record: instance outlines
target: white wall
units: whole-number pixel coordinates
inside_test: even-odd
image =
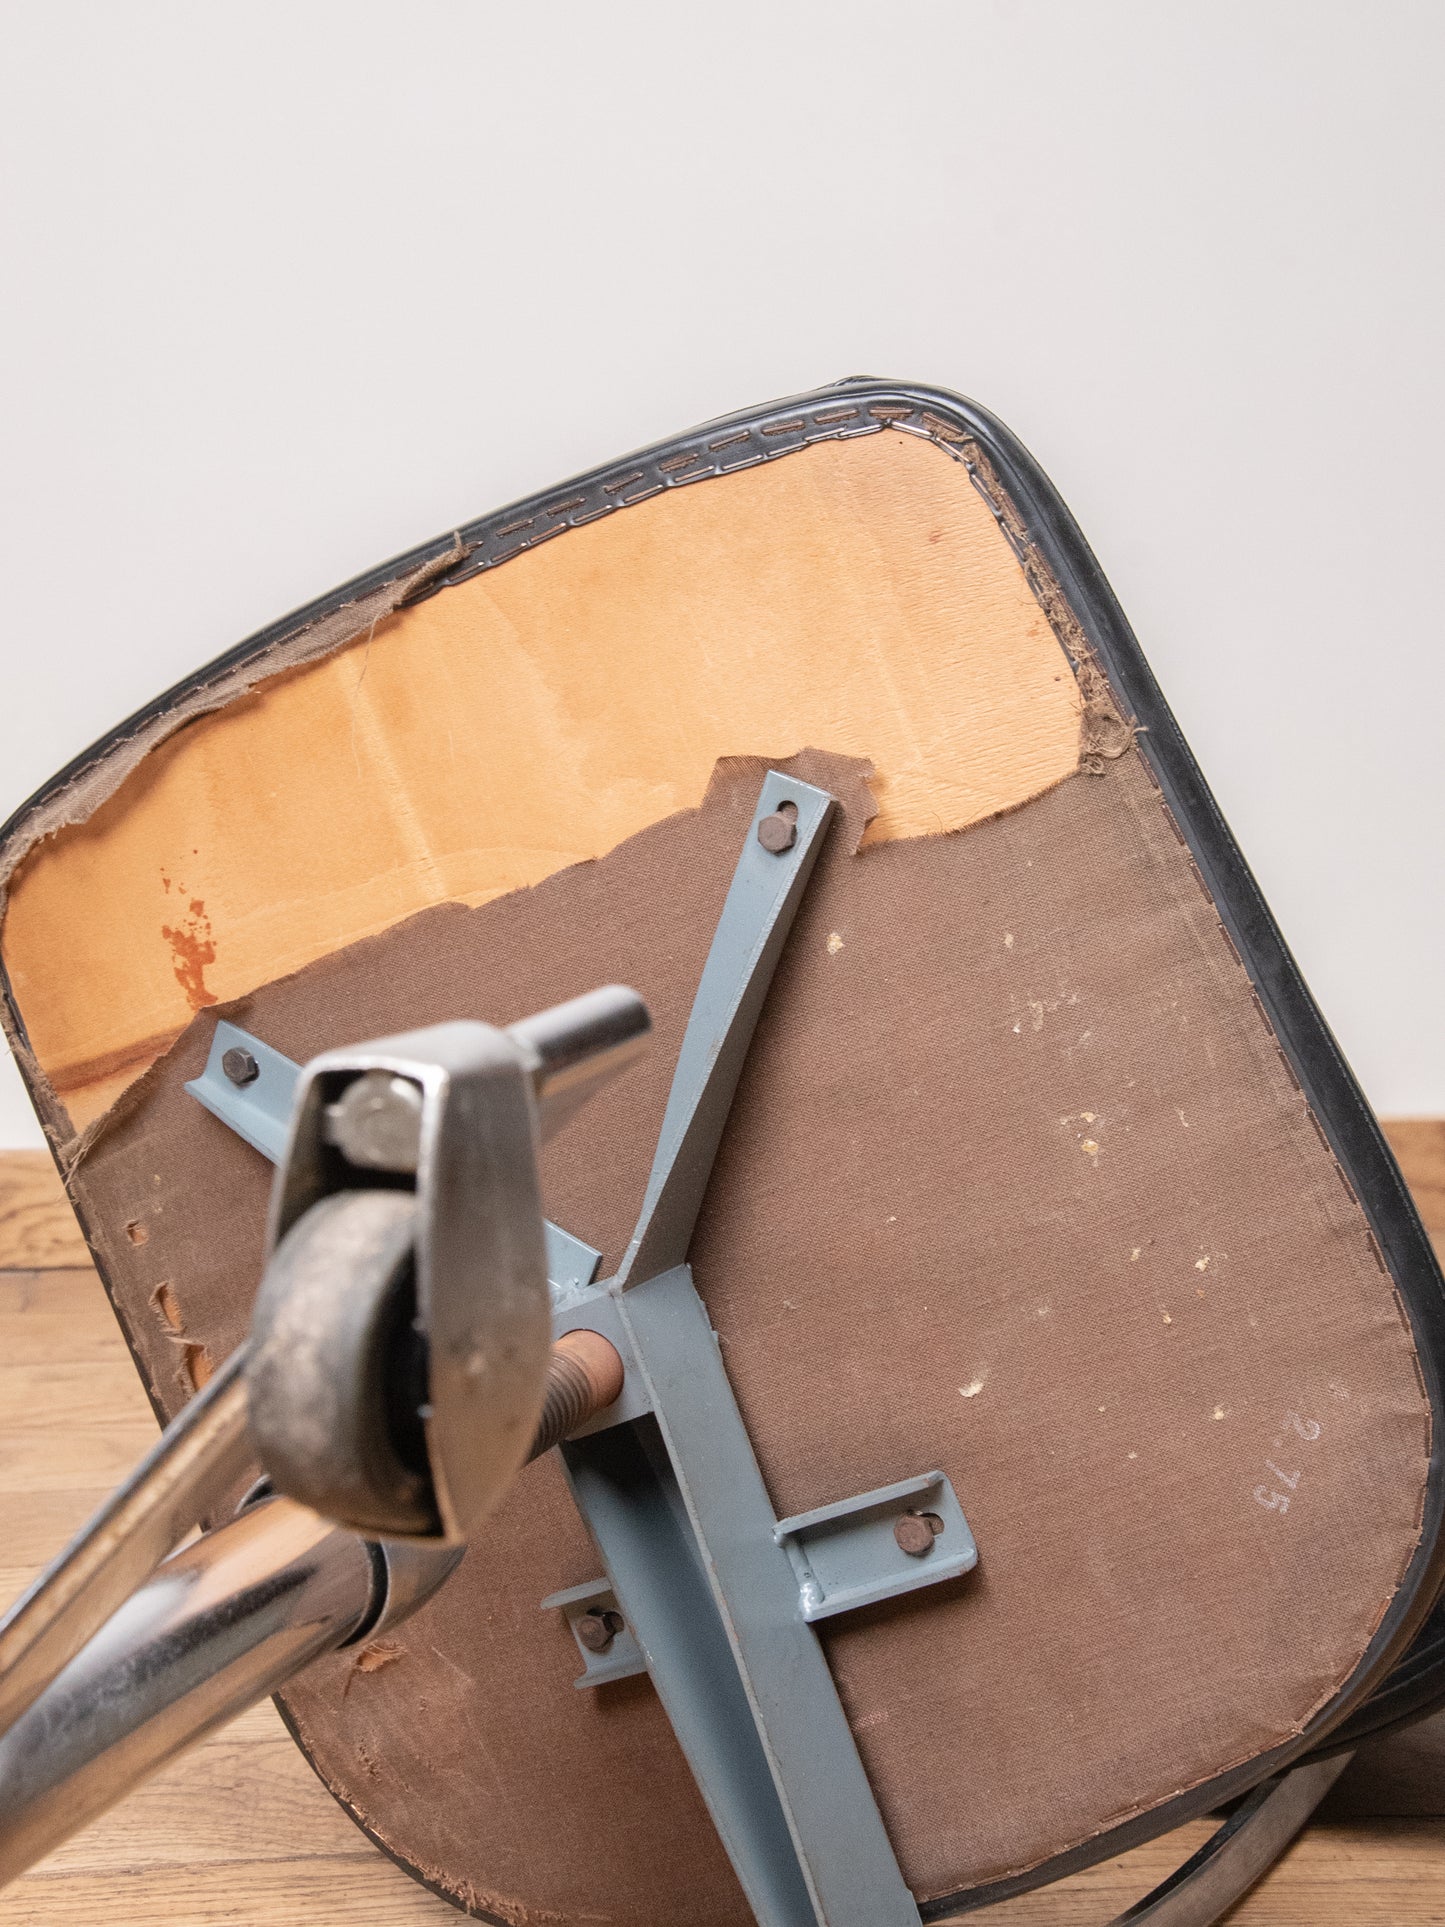
[[[0,815],[127,711],[225,646],[360,568],[535,487],[721,411],[860,371],[958,387],[996,409],[1033,447],[1084,524],[1367,1091],[1385,1112],[1445,1113],[1442,1001],[1445,666],[1437,643],[1442,461],[1441,69],[1445,7],[1258,0],[722,0],[706,3],[495,5],[459,0],[249,0],[246,6],[10,0],[0,10],[0,568]],[[2,1066],[0,1144],[37,1138],[13,1067]]]

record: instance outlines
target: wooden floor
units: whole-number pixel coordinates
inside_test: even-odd
[[[208,1923],[333,1927],[442,1927],[460,1917],[376,1852],[320,1787],[267,1703],[196,1748],[0,1895],[0,1927],[196,1927]],[[0,1605],[23,1587],[154,1439],[154,1421],[44,1154],[0,1153]],[[1290,1854],[1231,1916],[1232,1927],[1414,1927],[1445,1922],[1445,1715],[1406,1734],[1363,1750]],[[986,1916],[1019,1927],[1101,1927],[1187,1854],[1209,1831],[1202,1823]],[[1391,1126],[1392,1138],[1436,1238],[1445,1230],[1445,1122]]]

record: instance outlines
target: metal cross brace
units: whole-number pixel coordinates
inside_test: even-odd
[[[546,1242],[556,1333],[589,1327],[616,1344],[627,1367],[622,1397],[561,1449],[573,1493],[601,1551],[608,1578],[552,1596],[544,1606],[564,1612],[586,1664],[580,1687],[648,1670],[761,1927],[917,1927],[921,1916],[904,1882],[812,1621],[967,1573],[978,1561],[974,1541],[948,1478],[936,1470],[781,1521],[775,1516],[703,1302],[694,1287],[686,1255],[752,1034],[835,805],[826,793],[774,771],[766,775],[689,1016],[638,1224],[616,1275],[594,1284],[600,1254],[549,1223]],[[187,1090],[266,1155],[280,1157],[297,1067],[236,1027],[219,1023],[206,1070]],[[626,1623],[602,1654],[587,1643],[585,1624],[616,1606]]]

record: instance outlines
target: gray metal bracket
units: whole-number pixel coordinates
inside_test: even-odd
[[[624,1394],[561,1450],[571,1487],[607,1567],[607,1579],[552,1595],[544,1606],[562,1612],[584,1659],[581,1688],[648,1670],[761,1927],[919,1927],[918,1907],[903,1880],[813,1622],[965,1574],[978,1560],[973,1538],[950,1482],[938,1470],[778,1521],[685,1257],[753,1033],[835,804],[828,794],[773,770],[765,778],[688,1020],[639,1221],[616,1276],[596,1284],[599,1254],[555,1225],[546,1226],[554,1334],[585,1327],[609,1337],[625,1360]],[[271,1158],[282,1153],[297,1067],[233,1026],[219,1023],[205,1072],[187,1090]],[[615,1610],[624,1622],[603,1653],[590,1650],[578,1628],[591,1614]],[[249,1052],[258,1073],[238,1086],[223,1060],[233,1051]]]
[[[580,1690],[647,1673],[647,1663],[623,1616],[616,1596],[607,1580],[588,1582],[556,1593],[542,1601],[542,1610],[562,1609],[584,1663],[584,1673],[573,1683]],[[589,1637],[589,1621],[601,1631]]]
[[[301,1066],[259,1039],[225,1021],[217,1021],[206,1064],[200,1076],[186,1084],[186,1091],[273,1164],[280,1162],[286,1146]]]
[[[799,1577],[777,1523],[708,1318],[686,1266],[619,1292],[617,1300],[656,1416],[564,1444],[562,1452],[575,1495],[600,1549],[617,1597],[758,1919],[769,1927],[917,1927],[918,1910],[903,1882],[824,1654],[802,1610]]]
[[[977,1563],[977,1547],[947,1476],[936,1471],[777,1522],[773,1536],[787,1551],[798,1579],[802,1614],[811,1623],[968,1573]]]
[[[684,1034],[638,1222],[614,1281],[618,1286],[656,1276],[684,1262],[752,1036],[796,912],[817,859],[836,802],[829,794],[771,771],[766,776],[707,957]],[[771,836],[763,825],[780,826]]]

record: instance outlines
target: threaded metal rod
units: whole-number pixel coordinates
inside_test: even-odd
[[[624,1372],[622,1360],[614,1346],[599,1334],[584,1329],[565,1334],[553,1345],[547,1368],[544,1403],[528,1459],[538,1458],[612,1403],[621,1394]]]

